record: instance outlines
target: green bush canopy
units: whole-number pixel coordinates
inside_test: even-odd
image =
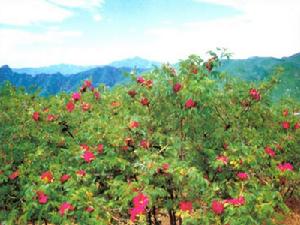
[[[300,174],[300,117],[293,114],[300,111],[300,103],[286,98],[279,102],[272,102],[269,95],[276,84],[281,70],[275,71],[271,79],[258,83],[251,83],[235,79],[215,70],[226,53],[217,54],[210,52],[211,58],[205,61],[194,55],[180,62],[176,69],[167,64],[142,74],[131,74],[133,82],[108,90],[105,86],[93,87],[91,80],[85,80],[78,92],[70,94],[63,93],[45,98],[35,94],[27,94],[21,89],[16,89],[7,83],[0,89],[0,150],[0,223],[7,224],[159,224],[162,219],[170,224],[228,224],[232,225],[251,224],[273,224],[276,212],[288,212],[284,200],[292,196],[299,196]]]

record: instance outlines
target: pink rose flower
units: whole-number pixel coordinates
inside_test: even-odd
[[[226,203],[236,206],[240,206],[245,204],[245,198],[242,196],[241,196],[237,198],[228,199],[224,200],[224,203]]]
[[[173,90],[176,94],[178,92],[182,89],[182,85],[180,83],[176,83],[175,85],[174,83]]]
[[[37,194],[38,200],[40,204],[46,204],[48,200],[48,196],[47,195],[46,196],[44,192],[40,191],[38,191]]]
[[[195,103],[191,98],[187,100],[185,104],[185,108],[189,109],[195,107],[196,107],[197,103],[196,105],[196,101]]]
[[[32,117],[34,121],[38,121],[39,119],[39,112],[34,112],[32,116]]]
[[[248,174],[244,172],[239,172],[237,175],[238,178],[242,181],[248,180],[249,178]]]
[[[256,89],[250,89],[249,92],[249,94],[253,100],[259,101],[261,98],[260,92]]]
[[[185,211],[189,211],[187,212],[191,213],[193,209],[192,202],[188,201],[183,201],[179,203],[179,206],[180,210]]]
[[[282,122],[282,128],[285,129],[289,129],[290,127],[290,123],[286,121]]]
[[[75,209],[74,208],[70,203],[66,202],[65,202],[61,204],[59,209],[59,213],[62,217],[67,211],[71,211]]]
[[[71,176],[67,174],[63,174],[65,175],[62,175],[60,179],[61,183],[64,183],[69,180]]]
[[[216,158],[216,159],[226,165],[228,162],[228,157],[223,155],[221,155]]]
[[[288,163],[282,163],[278,165],[277,168],[281,171],[283,172],[288,171],[293,171],[293,167],[292,164]]]
[[[66,106],[66,108],[68,112],[72,112],[74,110],[75,106],[73,102],[71,101],[69,101]]]
[[[222,202],[215,200],[213,201],[212,202],[211,207],[214,213],[218,215],[222,214],[224,211],[224,204]]]
[[[275,151],[271,148],[267,146],[266,148],[265,146],[265,153],[267,153],[270,157],[274,157],[275,155]]]
[[[95,158],[95,156],[93,152],[89,151],[85,151],[82,156],[83,159],[88,163],[92,162]]]
[[[81,95],[79,94],[81,93],[76,92],[72,94],[72,98],[75,102],[76,101],[80,100]]]
[[[52,175],[51,171],[45,171],[47,172],[43,172],[40,177],[41,179],[47,183],[49,183],[53,182],[53,173]]]

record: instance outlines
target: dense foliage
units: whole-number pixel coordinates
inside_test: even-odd
[[[167,65],[137,77],[132,75],[133,82],[125,86],[120,86],[108,91],[105,86],[93,87],[90,81],[86,80],[78,92],[44,98],[34,94],[27,94],[20,89],[16,89],[7,83],[0,91],[1,112],[0,117],[1,160],[0,169],[0,223],[5,224],[49,223],[56,224],[159,224],[160,220],[167,218],[171,225],[180,224],[272,224],[276,212],[288,210],[283,201],[288,197],[299,195],[300,174],[300,119],[293,114],[300,111],[300,103],[287,99],[277,104],[272,104],[269,96],[277,81],[280,71],[271,79],[258,84],[247,83],[218,72],[215,68],[225,54],[218,56],[211,52],[211,58],[205,62],[197,56],[192,56],[181,62],[178,71]]]

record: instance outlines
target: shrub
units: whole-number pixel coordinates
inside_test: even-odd
[[[218,72],[215,70],[221,59],[211,51],[211,58],[206,62],[194,55],[180,62],[177,71],[168,64],[135,78],[129,85],[116,87],[112,90],[107,90],[102,86],[91,89],[91,81],[85,81],[79,92],[44,98],[27,94],[20,90],[16,90],[8,84],[1,89],[0,103],[2,107],[0,136],[2,141],[1,145],[0,202],[0,220],[5,224],[26,224],[30,222],[61,224],[130,224],[152,224],[167,216],[171,224],[273,224],[272,217],[278,209],[287,210],[283,199],[298,193],[300,159],[299,158],[300,130],[297,126],[300,120],[291,113],[300,110],[300,103],[287,100],[273,105],[268,95],[276,82],[276,78],[257,84],[247,83]]]

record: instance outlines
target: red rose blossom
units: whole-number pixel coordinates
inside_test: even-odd
[[[98,147],[98,152],[99,154],[103,153],[104,145],[102,144],[98,144],[97,149]]]
[[[91,87],[92,84],[90,80],[85,80],[84,82],[84,86],[87,87]]]
[[[56,118],[53,114],[49,114],[47,117],[47,121],[51,122],[55,120]]]
[[[9,179],[12,180],[16,179],[19,175],[19,171],[17,170],[13,172],[9,175]]]
[[[180,83],[176,83],[175,85],[174,83],[173,90],[176,94],[178,92],[182,89],[182,85]]]
[[[140,145],[142,148],[147,149],[151,146],[150,145],[149,141],[145,140],[141,140]]]
[[[237,175],[238,178],[242,181],[248,180],[249,178],[248,174],[244,172],[239,172]]]
[[[88,206],[85,210],[86,212],[90,213],[94,211],[95,210],[92,206]]]
[[[282,128],[285,129],[289,129],[290,127],[290,123],[286,121],[282,122]]]
[[[82,156],[83,159],[88,163],[92,162],[95,158],[95,156],[93,152],[89,151],[85,151]]]
[[[223,155],[220,155],[219,157],[218,155],[216,159],[226,165],[228,162],[228,157]]]
[[[40,204],[46,204],[48,200],[48,196],[46,195],[45,194],[43,191],[38,191],[37,194],[38,200]]]
[[[153,82],[152,80],[147,80],[143,83],[145,84],[147,88],[152,88]]]
[[[88,145],[84,144],[80,144],[80,149],[85,151],[89,151],[90,147]]]
[[[167,163],[163,163],[162,165],[162,169],[165,171],[167,171],[169,168],[171,166]]]
[[[133,208],[129,210],[130,216],[130,220],[133,222],[135,222],[136,218],[136,216],[143,213],[144,211],[142,207],[136,207],[138,208]]]
[[[82,110],[84,111],[88,111],[91,107],[92,106],[88,103],[83,103],[82,106]]]
[[[139,122],[135,121],[131,121],[129,125],[129,127],[132,129],[140,127],[139,126]]]
[[[188,201],[183,201],[179,203],[179,207],[181,211],[189,211],[187,212],[191,213],[193,209],[192,202]]]
[[[261,97],[260,93],[257,89],[253,89],[253,88],[249,90],[249,93],[252,99],[258,101],[262,98]]]
[[[288,171],[293,171],[293,167],[292,164],[288,163],[282,163],[278,165],[277,168],[281,171],[283,172]]]
[[[67,211],[71,211],[75,209],[74,208],[70,203],[66,202],[65,202],[61,204],[59,209],[59,213],[62,217]]]
[[[38,121],[39,119],[39,112],[34,112],[32,116],[32,118],[34,121]]]
[[[282,112],[283,116],[287,117],[285,116],[288,116],[289,112],[288,113],[288,109],[284,109],[283,114]]]
[[[149,106],[149,100],[146,98],[142,98],[140,102],[141,104],[145,106]]]
[[[100,94],[97,90],[94,94],[95,99],[98,100],[100,99]]]
[[[67,181],[71,178],[71,176],[67,174],[63,174],[65,175],[62,175],[60,179],[61,183],[65,183]]]
[[[294,126],[295,131],[296,130],[300,128],[300,122],[296,122]]]
[[[138,195],[136,195],[133,199],[133,203],[134,207],[143,206],[147,206],[147,205],[149,202],[149,200],[147,196],[146,196],[142,193],[138,193]]]
[[[194,74],[197,74],[198,72],[197,66],[196,68],[195,66],[192,70],[193,75]]]
[[[69,101],[66,106],[66,108],[68,112],[72,112],[74,110],[75,106],[73,102],[71,101]]]
[[[139,215],[145,212],[147,206],[149,202],[149,201],[148,197],[141,193],[137,193],[139,194],[133,198],[133,203],[134,207],[131,209],[130,210],[130,219],[133,223],[135,220],[137,215]]]
[[[132,97],[132,98],[136,96],[135,95],[138,93],[134,90],[129,90],[128,93],[128,95]]]
[[[43,172],[40,177],[41,179],[47,183],[49,183],[53,182],[53,173],[52,175],[51,171],[45,171],[47,172]]]
[[[80,96],[81,98],[80,93],[76,92],[72,94],[72,98],[75,102],[76,101],[80,100]]]
[[[185,108],[189,109],[190,108],[196,107],[197,103],[196,105],[196,101],[195,103],[191,98],[187,100],[185,104]]]
[[[224,203],[226,203],[236,206],[240,206],[245,204],[245,198],[242,196],[241,196],[237,198],[228,199],[224,200]]]
[[[145,81],[145,80],[142,76],[138,76],[140,77],[137,77],[137,83],[144,83]]]
[[[84,170],[78,170],[76,173],[77,175],[82,177],[86,175],[86,171]]]
[[[266,148],[265,146],[265,153],[267,153],[270,157],[274,157],[275,155],[275,151],[271,148],[267,146]]]
[[[222,214],[224,211],[224,204],[222,202],[215,200],[213,201],[212,202],[211,207],[214,213],[218,215]]]

